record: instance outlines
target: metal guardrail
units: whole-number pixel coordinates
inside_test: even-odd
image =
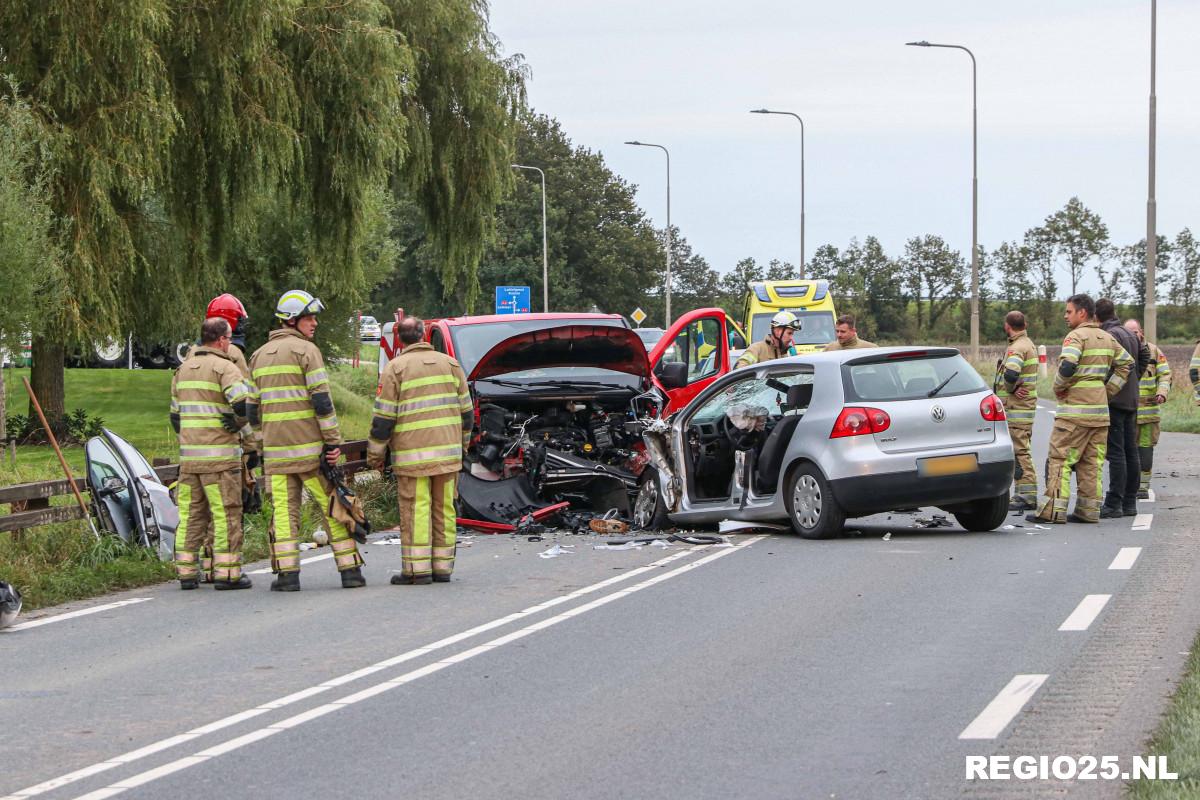
[[[72,491],[69,480],[59,479],[0,487],[0,506],[10,505],[10,514],[0,514],[0,532],[14,532],[84,518],[84,512],[74,501],[70,505],[50,506],[50,497],[70,495]],[[367,443],[365,439],[343,443],[341,448],[346,459],[342,469],[348,476],[367,469],[365,458]],[[155,464],[155,470],[159,478],[168,483],[177,479],[179,468],[177,464]],[[80,492],[87,492],[91,501],[91,487],[86,478],[76,478],[75,483]]]

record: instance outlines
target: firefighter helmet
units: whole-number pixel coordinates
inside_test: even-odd
[[[276,307],[275,316],[279,319],[285,321],[294,320],[304,316],[318,314],[324,310],[324,304],[308,292],[301,290],[290,290],[281,296]]]
[[[791,329],[792,331],[800,330],[801,326],[800,320],[793,312],[787,311],[780,311],[773,316],[770,323],[772,329],[780,327]]]
[[[239,299],[232,294],[224,293],[215,298],[209,303],[206,313],[207,318],[219,317],[227,320],[232,328],[236,328],[241,321],[248,318],[248,314]]]

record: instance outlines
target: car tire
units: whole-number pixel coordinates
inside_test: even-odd
[[[180,366],[187,357],[190,351],[194,347],[194,343],[189,340],[184,342],[178,342],[173,345],[171,353],[169,357],[169,366],[173,368]]]
[[[127,348],[124,342],[110,338],[94,343],[90,350],[91,360],[97,366],[104,368],[119,368],[127,365]]]
[[[954,517],[961,527],[968,531],[975,532],[986,532],[994,530],[1002,525],[1006,519],[1009,512],[1010,495],[1006,490],[1002,495],[994,498],[988,498],[972,502],[969,510],[954,513]]]
[[[827,480],[816,466],[811,464],[803,464],[790,474],[786,482],[785,503],[793,529],[800,536],[807,539],[828,539],[840,534],[844,526],[846,515],[834,496]]]
[[[640,476],[638,493],[634,501],[633,514],[633,526],[635,530],[659,531],[667,528],[669,524],[665,501],[658,483],[658,474],[656,469],[652,467],[647,467]]]

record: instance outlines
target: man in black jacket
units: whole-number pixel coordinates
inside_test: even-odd
[[[1120,392],[1109,398],[1109,426],[1106,457],[1109,475],[1108,487],[1100,513],[1100,518],[1112,518],[1137,515],[1137,495],[1140,479],[1140,466],[1137,436],[1138,381],[1129,380]],[[1102,328],[1114,337],[1137,363],[1131,375],[1143,373],[1150,361],[1149,349],[1136,335],[1122,326],[1117,318],[1114,304],[1110,299],[1102,298],[1096,302],[1096,316]],[[1107,376],[1097,376],[1101,381]]]

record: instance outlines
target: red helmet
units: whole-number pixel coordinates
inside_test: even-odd
[[[233,294],[225,293],[213,299],[207,307],[206,317],[219,317],[227,320],[232,327],[236,328],[240,320],[248,318],[248,315],[242,303]]]

